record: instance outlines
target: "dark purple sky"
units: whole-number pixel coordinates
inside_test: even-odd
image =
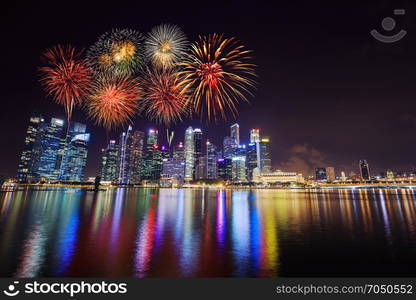
[[[50,116],[64,117],[63,108],[46,99],[37,81],[37,68],[41,51],[58,43],[69,43],[85,48],[94,43],[99,35],[113,27],[138,29],[144,33],[162,22],[180,25],[192,42],[200,34],[222,32],[229,36],[235,36],[255,51],[255,61],[258,66],[259,84],[250,104],[240,105],[240,115],[236,121],[240,123],[242,141],[248,141],[248,129],[257,127],[272,138],[272,166],[289,170],[306,172],[315,166],[335,166],[336,172],[357,170],[359,159],[366,157],[373,171],[382,171],[389,168],[396,170],[416,170],[416,73],[416,6],[413,1],[387,1],[274,1],[268,4],[257,1],[194,1],[190,3],[178,1],[138,1],[124,2],[83,1],[10,3],[0,11],[2,44],[0,48],[2,101],[0,128],[3,144],[0,148],[0,174],[14,176],[23,142],[28,119],[35,110]],[[95,175],[99,165],[99,149],[107,143],[106,133],[86,119],[82,111],[76,111],[74,120],[86,123],[92,135],[86,176]],[[389,16],[395,18],[397,22],[394,34],[402,28],[409,32],[404,39],[394,44],[383,44],[372,38],[369,33],[372,28],[386,34],[381,27],[381,19]],[[188,120],[176,127],[176,141],[182,140],[185,126],[201,126],[208,138],[220,144],[233,120],[216,124],[199,124],[198,120]],[[146,130],[153,125],[138,117],[133,127]],[[393,16],[394,8],[406,8],[405,16]],[[114,132],[109,135],[114,138],[120,132]]]

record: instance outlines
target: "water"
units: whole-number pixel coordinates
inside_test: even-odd
[[[31,277],[59,276],[96,277],[263,277],[298,276],[416,276],[416,200],[414,191],[408,189],[386,190],[333,190],[323,191],[301,190],[223,190],[167,189],[115,189],[96,193],[80,189],[49,190],[43,191],[22,191],[0,194],[0,276]]]

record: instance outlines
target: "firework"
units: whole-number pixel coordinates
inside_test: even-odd
[[[144,63],[144,46],[142,34],[137,31],[129,29],[114,29],[103,34],[94,45],[89,48],[87,55],[89,63],[97,73],[109,73],[115,75],[127,75],[132,74],[138,71]]]
[[[75,48],[69,45],[64,46],[58,45],[44,51],[42,58],[46,65],[40,67],[39,70],[41,74],[40,81],[48,95],[53,97],[56,103],[64,105],[68,120],[71,118],[73,109],[76,105],[81,104],[91,91],[92,75],[90,68],[87,65],[85,60],[80,57],[81,54],[76,51]]]
[[[87,106],[87,114],[91,119],[95,120],[96,124],[104,127],[109,130],[113,128],[131,121],[132,116],[136,113],[138,106],[138,101],[140,100],[142,93],[138,80],[136,79],[125,76],[102,76],[95,82],[92,95]]]
[[[184,69],[178,74],[182,76],[187,87],[193,87],[193,92],[189,99],[196,112],[202,115],[206,114],[209,121],[213,117],[216,121],[219,115],[225,120],[228,111],[235,117],[237,113],[237,104],[241,101],[248,101],[247,96],[255,85],[255,65],[251,63],[251,55],[252,51],[247,49],[234,38],[225,38],[220,34],[211,34],[211,35],[200,37],[198,41],[192,45],[191,52],[186,61],[180,64]]]
[[[187,38],[183,32],[179,27],[174,25],[163,24],[153,28],[146,38],[145,45],[145,53],[155,67],[169,68],[172,67],[184,57],[188,44]]]
[[[153,71],[149,70],[146,73],[144,82],[145,90],[145,96],[143,104],[143,108],[149,118],[158,122],[163,123],[167,126],[180,120],[189,113],[186,103],[187,103],[188,91],[183,82],[176,72],[174,70],[162,69],[154,69]]]

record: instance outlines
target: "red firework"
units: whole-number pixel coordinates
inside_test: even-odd
[[[189,113],[187,105],[188,90],[184,83],[175,71],[167,69],[156,69],[152,71],[148,70],[145,77],[145,97],[143,109],[149,118],[158,122],[163,123],[167,126],[180,120]]]
[[[52,96],[55,102],[65,107],[68,120],[71,118],[73,109],[76,105],[79,105],[87,98],[91,91],[92,77],[92,73],[85,60],[80,57],[80,55],[72,45],[57,45],[45,51],[42,56],[45,66],[40,67],[41,76],[40,81],[44,88],[48,96]]]
[[[109,130],[130,121],[132,117],[136,112],[138,107],[138,102],[141,98],[142,92],[139,83],[137,79],[124,76],[104,76],[95,81],[93,93],[87,106],[87,114],[91,119],[95,120],[96,124],[104,127]]]

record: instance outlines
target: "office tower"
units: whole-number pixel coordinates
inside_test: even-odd
[[[218,178],[224,181],[231,181],[232,179],[232,159],[224,158],[219,158],[217,161],[217,166]]]
[[[206,156],[200,156],[198,160],[195,161],[195,166],[194,179],[197,180],[201,180],[206,178],[207,171],[206,167],[207,167],[206,159],[207,160]]]
[[[247,145],[246,152],[246,160],[247,176],[247,180],[252,182],[253,178],[253,173],[254,169],[258,167],[258,143],[256,142],[252,142]]]
[[[70,169],[69,162],[70,158],[69,153],[70,155],[69,148],[71,143],[75,136],[85,134],[86,132],[86,126],[87,125],[75,122],[71,122],[68,126],[69,126],[65,137],[61,138],[59,151],[56,160],[56,171],[60,180],[64,181],[69,180],[72,175],[69,175],[71,171]],[[73,148],[71,153],[78,151]],[[88,140],[86,143],[88,144]],[[81,144],[84,142],[80,142]]]
[[[240,143],[240,138],[239,125],[236,123],[234,124],[230,127],[230,135],[232,139],[233,137],[235,141],[238,146]]]
[[[76,182],[80,182],[84,180],[85,168],[87,159],[88,151],[88,145],[90,138],[90,133],[75,134],[67,144],[66,149],[67,149],[64,156],[64,165],[62,168],[61,176],[61,180],[68,181]]]
[[[319,168],[315,168],[315,180],[318,181],[327,181],[327,177],[326,168],[318,167]]]
[[[340,180],[342,181],[346,181],[347,179],[346,175],[344,171],[341,171],[341,175]]]
[[[250,134],[250,143],[259,143],[260,141],[260,130],[258,129],[251,129]]]
[[[361,178],[363,180],[370,180],[370,176],[369,167],[367,161],[364,159],[359,161],[359,166]]]
[[[244,182],[247,180],[246,173],[246,156],[236,155],[232,158],[232,181],[235,182]]]
[[[156,180],[160,179],[162,171],[163,165],[163,161],[169,158],[169,151],[168,147],[164,146],[155,145],[154,158],[153,162],[152,179]]]
[[[193,180],[193,175],[195,162],[194,151],[194,132],[192,127],[188,127],[185,133],[184,157],[185,159],[185,181],[189,181]]]
[[[119,184],[127,184],[128,182],[128,149],[127,144],[132,127],[130,126],[129,126],[126,132],[122,132],[119,139],[119,151],[118,158],[119,158],[117,171],[118,175],[116,176],[118,176],[117,180]]]
[[[203,149],[204,151],[203,142],[203,138],[201,129],[197,128],[195,128],[193,132],[194,144],[194,170],[193,179],[203,179],[204,177],[204,168],[205,162],[203,156]]]
[[[142,179],[151,180],[158,180],[160,176],[160,172],[161,156],[157,142],[158,142],[158,131],[154,129],[150,129],[148,132],[142,163],[142,172],[141,170]]]
[[[259,155],[260,169],[260,173],[270,173],[271,171],[271,162],[270,139],[267,137],[263,137],[258,144],[259,144]]]
[[[117,174],[118,154],[118,147],[115,140],[110,140],[109,144],[108,144],[107,148],[102,150],[102,158],[100,172],[100,176],[102,181],[107,181],[116,182],[118,178]]]
[[[225,137],[223,141],[224,157],[225,158],[232,159],[233,156],[238,145],[234,137]]]
[[[185,157],[184,146],[182,142],[179,142],[178,144],[174,146],[173,151],[173,159],[177,161],[185,162]]]
[[[136,184],[140,183],[141,177],[141,167],[143,155],[144,135],[143,131],[134,131],[129,134],[127,140],[127,144],[126,148],[127,152],[126,154],[127,168],[127,183]]]
[[[394,179],[394,174],[392,170],[387,170],[386,174],[386,178],[389,179]]]
[[[57,171],[57,165],[56,164],[58,152],[60,148],[64,125],[64,121],[56,118],[52,118],[45,130],[41,143],[42,150],[40,155],[38,172],[40,177],[47,180],[58,180]]]
[[[218,155],[217,150],[215,145],[208,140],[207,139],[206,146],[206,178],[209,179],[217,179],[217,161]]]
[[[334,181],[335,181],[335,171],[334,167],[326,167],[326,172],[327,180],[331,182]]]
[[[168,158],[163,160],[162,165],[162,170],[161,177],[167,179],[173,179],[177,181],[179,183],[183,183],[184,181],[185,169],[185,164],[183,161],[174,159],[175,158]]]
[[[29,125],[26,132],[26,136],[24,142],[24,147],[21,154],[17,172],[17,180],[20,182],[28,182],[35,181],[39,180],[38,170],[38,166],[42,148],[41,142],[43,137],[44,131],[45,121],[41,115],[35,115],[30,118]]]

